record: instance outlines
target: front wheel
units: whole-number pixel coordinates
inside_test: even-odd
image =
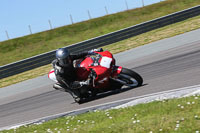
[[[143,83],[143,78],[137,73],[132,70],[125,68],[123,68],[120,74],[119,73],[119,77],[118,80],[124,85],[131,87],[137,87],[142,85]]]

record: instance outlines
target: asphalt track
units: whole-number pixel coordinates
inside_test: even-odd
[[[2,95],[5,91],[0,94],[0,128],[3,127],[31,120],[51,115],[70,111],[115,101],[138,96],[169,90],[200,84],[200,30],[198,30],[168,39],[166,39],[148,45],[115,55],[118,65],[121,65],[136,71],[141,74],[144,79],[144,84],[142,87],[136,88],[118,93],[110,93],[102,95],[93,100],[80,105],[73,102],[73,100],[69,94],[54,90],[53,90],[52,86],[52,82],[48,81],[45,77],[40,77],[38,82],[37,78],[11,87],[0,88],[3,90],[7,89],[7,95]],[[32,85],[28,86],[28,82],[32,82]],[[40,79],[45,79],[43,81]],[[35,79],[35,83],[33,82]],[[41,84],[45,84],[42,86]],[[16,90],[12,89],[15,88]]]

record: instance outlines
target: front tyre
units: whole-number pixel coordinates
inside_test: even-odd
[[[142,85],[143,83],[143,78],[137,73],[132,70],[126,68],[122,68],[122,70],[120,74],[119,73],[119,78],[122,82],[124,85],[131,87],[138,87]]]

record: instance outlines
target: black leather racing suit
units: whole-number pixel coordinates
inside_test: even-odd
[[[67,66],[62,67],[59,65],[59,61],[57,59],[53,60],[52,64],[55,72],[56,78],[61,85],[62,87],[63,85],[65,89],[76,89],[81,87],[83,85],[79,84],[82,82],[76,81],[76,77],[75,70],[73,66],[73,62],[74,60],[82,58],[88,55],[88,54],[87,50],[86,52],[82,52],[77,54],[71,55],[70,54],[71,62],[72,63],[65,65]]]

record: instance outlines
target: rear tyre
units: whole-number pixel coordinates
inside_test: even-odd
[[[138,87],[142,85],[143,83],[143,78],[137,73],[132,70],[126,68],[122,68],[122,70],[119,76],[119,79],[125,82],[125,85],[131,87]]]

